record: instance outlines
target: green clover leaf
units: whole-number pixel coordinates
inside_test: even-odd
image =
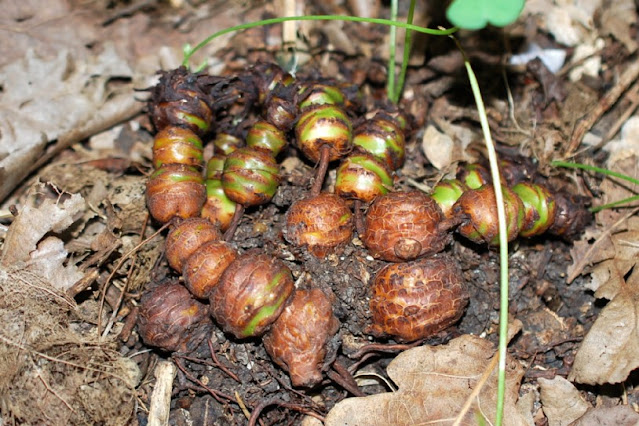
[[[511,24],[517,19],[523,8],[525,0],[454,0],[447,10],[446,14],[449,21],[454,25],[464,29],[475,30],[483,28],[488,24],[501,27]]]

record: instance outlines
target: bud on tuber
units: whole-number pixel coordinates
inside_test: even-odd
[[[203,147],[202,142],[197,135],[188,129],[173,126],[169,126],[157,133],[154,140],[153,151],[153,165],[156,170],[166,164],[181,164],[201,168],[203,163]]]
[[[485,185],[492,183],[491,174],[484,166],[476,163],[471,163],[469,164],[464,164],[459,167],[457,173],[457,179],[461,181],[471,189],[477,189]]]
[[[200,135],[208,131],[213,120],[213,112],[208,102],[209,98],[203,87],[198,80],[199,76],[191,73],[184,67],[179,68],[163,73],[158,84],[153,89],[149,107],[152,119],[156,129],[161,130],[169,126],[177,126],[187,128]]]
[[[282,149],[286,146],[287,141],[285,133],[272,124],[266,121],[258,121],[249,129],[246,138],[247,146],[264,151],[270,154],[274,157],[278,155]]]
[[[385,164],[369,153],[363,152],[358,152],[350,155],[343,160],[337,171],[337,175],[335,185],[335,193],[340,196],[349,199],[355,199],[367,203],[372,201],[377,197],[386,193],[393,188],[393,179]]]
[[[405,140],[404,131],[400,128],[395,120],[383,113],[379,113],[372,119],[366,121],[357,127],[353,139],[353,144],[370,153],[384,162],[390,170],[395,170],[402,166],[405,156]]]
[[[321,382],[323,369],[330,339],[334,336],[339,327],[339,323],[333,314],[331,301],[319,288],[310,290],[296,290],[289,303],[264,337],[263,341],[265,348],[275,363],[284,369],[288,370],[293,386],[312,387]]]
[[[452,207],[463,193],[469,189],[463,182],[457,179],[452,179],[448,180],[444,180],[435,185],[430,196],[437,202],[443,213],[447,218],[451,218],[453,215]]]
[[[428,337],[452,325],[460,319],[468,302],[468,296],[459,266],[455,260],[447,255],[440,254],[433,257],[406,263],[389,264],[377,273],[372,282],[370,306],[373,324],[371,328],[372,333],[377,336],[389,336],[401,341],[410,342]]]
[[[554,222],[556,210],[556,204],[554,198],[546,188],[537,184],[521,182],[512,187],[513,192],[521,199],[524,209],[524,221],[521,229],[519,235],[523,237],[530,237],[542,234],[547,231]]]
[[[222,184],[225,192],[229,199],[245,206],[259,205],[268,202],[274,195],[280,182],[279,167],[272,155],[252,148],[245,147],[238,149],[227,156],[222,176]]]
[[[352,149],[352,128],[351,121],[343,109],[338,106],[327,104],[308,107],[300,116],[295,128],[297,144],[307,158],[315,162],[319,161],[321,154],[321,148],[325,145],[329,147],[329,161],[335,160],[347,154]]]
[[[211,314],[224,331],[232,334],[238,338],[244,338],[261,335],[277,318],[284,308],[287,300],[293,291],[294,283],[290,270],[280,261],[267,255],[249,251],[235,259],[224,272],[218,285],[213,288],[210,297]]]

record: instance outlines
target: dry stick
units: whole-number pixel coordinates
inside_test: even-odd
[[[235,211],[230,224],[223,236],[224,241],[229,242],[232,240],[236,230],[239,225],[244,212],[244,206],[238,203],[236,203]]]
[[[254,409],[249,420],[249,426],[255,426],[261,413],[267,406],[272,405],[276,405],[296,411],[300,412],[307,415],[314,417],[321,421],[324,421],[324,417],[323,417],[311,410],[299,404],[288,403],[276,398],[273,398],[264,400],[254,408]]]
[[[361,201],[356,199],[354,202],[354,206],[355,226],[356,230],[360,239],[363,237],[366,228],[365,227],[363,216],[361,209],[362,203]]]
[[[328,168],[330,149],[329,145],[325,144],[320,147],[320,157],[318,167],[315,178],[315,180],[310,190],[310,196],[315,197],[319,195],[321,191],[326,173]]]
[[[484,372],[478,381],[470,395],[467,398],[463,406],[457,416],[452,426],[459,426],[463,420],[463,417],[467,414],[473,402],[478,396],[484,386],[495,368],[498,362],[499,358],[499,353],[495,353],[492,358],[490,362],[484,371]]]
[[[171,361],[162,361],[157,364],[154,373],[156,381],[151,397],[148,419],[148,426],[162,426],[168,424],[169,417],[173,382],[176,372],[176,367]]]
[[[340,361],[335,360],[332,365],[332,367],[337,374],[342,380],[337,382],[351,393],[356,396],[367,396],[360,388],[348,369],[339,362]],[[331,379],[335,380],[335,375],[331,374],[333,370],[329,370],[328,374]]]
[[[630,99],[630,104],[612,126],[600,142],[594,146],[594,149],[600,149],[618,133],[621,128],[639,106],[639,82],[636,82],[623,97]]]
[[[241,381],[237,375],[231,371],[219,361],[215,352],[212,344],[212,340],[209,338],[207,341],[211,356],[216,366],[221,370],[228,375],[237,382],[241,384]]]
[[[125,295],[127,291],[129,283],[135,267],[137,259],[133,259],[132,264],[128,271],[126,280],[124,286],[121,291],[118,299],[116,303],[112,308],[112,314],[108,324],[105,328],[105,335],[107,335],[114,323],[118,312],[123,301]],[[150,217],[149,213],[147,213],[144,220],[140,234],[140,243],[142,242],[142,238],[146,231],[147,227]]]
[[[613,230],[617,228],[620,225],[626,223],[627,219],[632,216],[639,211],[639,208],[635,208],[625,215],[612,225],[604,232],[598,237],[594,243],[590,245],[588,249],[580,261],[576,264],[575,268],[572,273],[568,276],[566,280],[569,285],[583,270],[587,264],[591,263],[590,259],[592,254],[595,250],[599,248],[600,243],[611,234]]]
[[[621,75],[617,84],[607,93],[601,98],[597,105],[586,117],[582,118],[576,126],[572,134],[570,142],[564,154],[564,157],[571,157],[576,151],[587,131],[589,131],[600,118],[607,111],[616,103],[619,98],[639,76],[639,61],[634,61]]]
[[[185,376],[189,380],[197,384],[204,389],[214,397],[221,404],[225,403],[224,399],[228,401],[237,402],[234,397],[219,391],[212,389],[207,386],[201,381],[195,377],[185,369],[185,367],[181,365],[175,356],[173,357],[175,364]]]
[[[76,414],[77,414],[76,410],[74,410],[72,406],[53,389],[52,389],[42,376],[40,373],[37,373],[38,378],[39,378],[47,390],[50,392],[58,399],[72,412]]]
[[[101,321],[105,298],[107,289],[109,284],[111,280],[126,260],[136,252],[144,245],[161,233],[165,229],[172,223],[168,222],[160,228],[157,231],[134,247],[120,259],[116,266],[108,277],[103,287],[100,299],[98,317],[98,335],[102,335],[102,326]]]

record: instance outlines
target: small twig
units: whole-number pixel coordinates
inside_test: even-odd
[[[127,259],[139,250],[139,249],[158,235],[165,229],[169,226],[171,222],[165,224],[149,237],[142,241],[134,247],[120,259],[107,279],[102,289],[99,306],[98,319],[98,335],[102,335],[102,326],[101,321],[107,289],[109,284],[111,280]]]
[[[195,377],[182,366],[175,355],[173,358],[177,367],[185,376],[189,380],[197,384],[204,389],[216,399],[219,403],[224,403],[223,399],[230,401],[236,402],[235,398],[232,396],[216,390],[212,389],[207,386],[201,381]]]
[[[152,395],[151,393],[148,421],[148,426],[159,426],[168,424],[169,417],[170,413],[171,397],[173,382],[176,372],[175,365],[169,361],[161,361],[156,365],[154,373],[156,380]]]
[[[564,153],[564,157],[571,157],[575,152],[581,143],[585,135],[603,115],[607,111],[614,105],[622,94],[627,90],[629,86],[639,78],[639,61],[633,61],[629,67],[622,73],[617,84],[607,93],[600,99],[597,105],[586,117],[582,118],[576,126],[572,134],[569,144]]]
[[[47,390],[50,392],[57,398],[72,412],[77,414],[76,410],[74,410],[72,406],[54,390],[52,389],[44,379],[40,373],[41,372],[37,372],[37,375]]]
[[[343,388],[355,396],[361,397],[366,395],[359,387],[348,370],[337,361],[335,361],[332,366],[332,369],[327,372],[327,376],[332,380],[338,384]]]
[[[319,195],[321,191],[326,173],[328,168],[330,149],[329,145],[325,144],[320,147],[320,157],[318,167],[313,184],[309,192],[311,197],[314,197]]]
[[[485,369],[483,374],[479,379],[470,395],[467,397],[465,402],[457,416],[452,426],[459,426],[463,420],[464,416],[466,415],[470,408],[473,402],[478,396],[481,391],[495,368],[497,365],[499,358],[499,353],[495,353],[492,358],[490,362]]]
[[[212,340],[209,338],[207,341],[211,356],[216,366],[237,382],[241,384],[241,381],[237,375],[233,372],[231,371],[218,360],[217,356],[212,344]]]
[[[370,352],[381,352],[392,353],[406,350],[417,346],[421,344],[424,340],[420,340],[409,344],[380,344],[376,343],[367,345],[362,347],[358,351],[353,354],[349,355],[349,358],[354,359],[360,358],[366,354]]]
[[[136,325],[139,312],[139,306],[134,306],[126,317],[125,321],[119,336],[123,342],[129,341],[128,340],[135,325]]]
[[[250,420],[251,416],[250,412],[246,406],[241,396],[238,391],[234,392],[236,400],[247,420]]]
[[[225,232],[223,236],[224,241],[229,242],[233,239],[235,233],[240,223],[243,216],[244,210],[244,206],[238,203],[236,203],[235,211],[230,224],[228,228]]]
[[[299,404],[292,403],[288,403],[276,398],[270,398],[263,401],[254,408],[249,421],[249,426],[255,426],[262,411],[268,406],[273,405],[277,405],[292,410],[297,411],[302,413],[316,418],[321,421],[324,421],[325,418],[306,407]]]

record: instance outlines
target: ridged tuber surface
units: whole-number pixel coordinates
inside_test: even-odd
[[[184,264],[188,258],[207,242],[221,239],[222,235],[217,227],[207,219],[201,218],[192,218],[183,221],[172,228],[167,237],[165,243],[165,253],[170,266],[178,272],[182,273]]]
[[[241,255],[234,260],[224,272],[218,285],[213,288],[210,297],[211,314],[224,331],[228,332],[239,338],[244,338],[261,335],[279,316],[294,288],[294,282],[290,271],[280,260],[254,250]]]
[[[293,204],[289,209],[286,215],[286,231],[285,238],[292,244],[299,247],[305,246],[314,257],[322,258],[332,252],[338,247],[350,240],[352,235],[353,223],[352,214],[345,201],[335,194],[322,193],[317,196],[303,199]]]
[[[170,283],[157,286],[142,296],[138,320],[138,330],[144,342],[148,345],[160,348],[167,351],[188,352],[194,350],[202,340],[208,336],[212,328],[212,323],[208,313],[207,306],[196,301],[185,287],[176,283]]]
[[[206,190],[203,177],[198,168],[181,164],[168,164],[161,167],[152,174],[147,182],[146,189],[147,206],[153,218],[162,223],[166,223],[174,217],[187,218],[198,216],[206,198]]]
[[[202,246],[189,257],[184,265],[183,272],[186,287],[194,296],[200,299],[208,299],[213,289],[219,282],[224,271],[237,257],[237,253],[230,244],[224,241],[216,241],[214,240],[207,243]]]
[[[409,192],[394,192],[378,197],[371,205],[366,215],[365,224],[365,231],[362,240],[373,257],[393,262],[402,262],[442,251],[451,239],[448,230],[452,224],[445,218],[436,202],[422,191],[411,191]]]
[[[477,189],[472,189],[463,193],[453,208],[454,216],[462,218],[462,222],[458,228],[458,232],[465,237],[476,243],[486,243],[493,245],[499,245],[499,232],[497,206],[493,185],[485,185]],[[507,240],[511,241],[516,238],[523,224],[524,216],[524,207],[520,198],[509,188],[502,186],[506,216]]]
[[[263,342],[267,351],[276,364],[288,371],[293,385],[310,388],[320,383],[330,341],[339,328],[339,322],[334,315],[330,298],[321,289],[297,290],[282,313],[264,337]]]
[[[399,341],[410,342],[428,337],[451,326],[460,319],[468,302],[467,290],[457,261],[448,255],[440,254],[433,257],[405,263],[389,264],[377,273],[372,282],[370,306],[373,324],[371,328],[372,333],[377,336],[389,336]]]

